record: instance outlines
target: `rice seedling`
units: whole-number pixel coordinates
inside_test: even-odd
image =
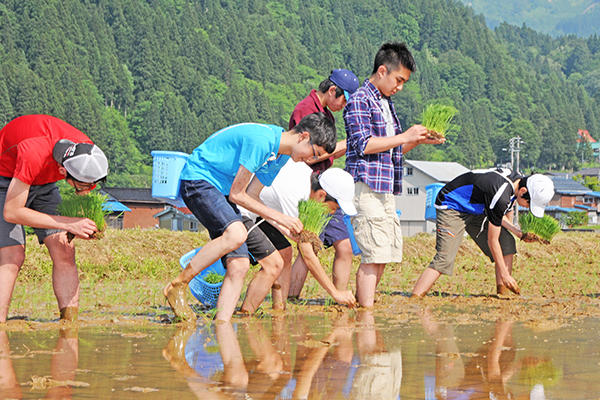
[[[458,112],[455,107],[439,104],[430,104],[424,109],[422,116],[422,125],[428,129],[431,137],[444,138],[446,133],[450,127],[452,118]]]
[[[319,235],[331,218],[329,208],[325,203],[321,203],[311,199],[306,200],[301,200],[298,205],[299,217],[300,220],[303,224],[305,230],[313,233]]]
[[[557,220],[545,214],[542,218],[538,218],[527,212],[527,214],[520,216],[519,222],[521,227],[522,232],[526,233],[530,232],[549,242],[560,230],[560,225]]]
[[[306,200],[301,200],[298,205],[299,218],[303,225],[303,230],[300,234],[299,242],[307,242],[311,244],[316,255],[320,250],[322,245],[319,236],[322,231],[331,218],[330,211],[327,205],[311,199]]]
[[[103,205],[107,198],[108,197],[97,192],[92,192],[87,195],[83,196],[72,194],[64,196],[62,202],[57,209],[62,216],[88,218],[94,221],[98,230],[93,237],[96,238],[101,238],[103,233],[106,228],[105,216],[110,212],[103,209]],[[69,232],[68,235],[69,241],[75,236]]]
[[[215,284],[223,282],[224,278],[224,276],[218,273],[213,271],[214,272],[210,272],[203,277],[204,281],[210,284]]]

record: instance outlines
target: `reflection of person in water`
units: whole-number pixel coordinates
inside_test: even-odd
[[[400,349],[387,351],[380,333],[376,330],[374,317],[371,310],[360,309],[358,313],[357,322],[361,327],[357,331],[357,346],[360,359],[360,363],[353,382],[351,398],[370,399],[377,399],[384,400],[389,399],[396,400],[400,393],[402,377],[402,357]]]
[[[189,387],[198,398],[205,399],[223,399],[234,398],[245,393],[251,394],[252,398],[260,398],[261,394],[268,398],[272,398],[283,389],[289,377],[289,372],[285,373],[285,364],[289,366],[289,362],[284,362],[278,350],[282,341],[278,339],[280,326],[274,326],[274,342],[267,333],[262,321],[251,320],[245,326],[247,342],[255,356],[245,362],[238,338],[238,334],[230,322],[217,321],[214,326],[215,335],[219,350],[220,361],[203,359],[199,367],[210,370],[220,367],[222,361],[222,373],[211,373],[209,377],[202,371],[194,369],[196,365],[191,366],[186,357],[186,348],[202,352],[205,348],[205,342],[206,336],[200,333],[206,327],[183,326],[173,337],[163,351],[163,355],[177,371],[181,373],[187,378]],[[220,365],[206,365],[214,362]],[[203,343],[196,343],[199,339]]]
[[[508,399],[514,397],[507,388],[507,382],[515,373],[518,369],[518,363],[515,359],[516,352],[512,336],[512,330],[513,322],[499,319],[496,323],[493,337],[488,341],[476,352],[477,356],[472,359],[465,367],[465,377],[463,386],[470,387],[476,390],[471,398],[475,399],[480,398]]]
[[[78,347],[78,330],[74,327],[65,327],[59,330],[59,337],[55,348],[52,353],[51,366],[51,376],[48,380],[48,385],[50,388],[47,393],[46,398],[55,399],[60,399],[71,398],[73,389],[69,386],[69,382],[73,382],[75,377],[75,372],[77,368],[79,352]],[[10,355],[10,349],[7,331],[0,330],[0,398],[23,398],[22,392],[13,367]]]
[[[341,397],[351,364],[353,353],[353,345],[352,341],[353,327],[349,320],[347,314],[343,314],[334,321],[332,330],[328,335],[313,346],[299,346],[296,355],[297,364],[293,371],[296,384],[293,394],[294,399],[307,399],[310,393],[318,393],[320,398],[327,399]]]
[[[10,355],[10,347],[7,332],[3,330],[0,330],[0,398],[22,398],[22,392],[13,367]]]
[[[217,383],[211,380],[210,377],[205,377],[189,365],[186,359],[186,346],[190,345],[193,347],[203,348],[204,343],[189,343],[195,339],[198,340],[202,335],[193,336],[196,331],[196,327],[189,325],[182,325],[174,335],[163,350],[163,356],[171,365],[176,370],[186,378],[188,385],[192,392],[200,399],[212,400],[233,399],[232,395],[219,391]],[[225,325],[221,331],[222,335],[222,342],[227,343],[233,339],[234,341],[233,351],[239,350],[239,345],[235,336],[235,331],[232,337],[229,333],[230,322],[216,325]],[[235,353],[228,353],[227,358],[236,360],[237,358]],[[236,381],[235,376],[232,376],[231,380]],[[206,329],[198,326],[198,330]],[[241,359],[241,351],[239,356]]]
[[[425,308],[420,313],[421,322],[423,327],[426,332],[435,342],[435,349],[436,355],[435,364],[435,394],[437,399],[441,399],[453,398],[448,394],[453,388],[458,388],[464,377],[464,364],[457,346],[452,326],[448,324],[438,323],[433,317],[429,309]]]

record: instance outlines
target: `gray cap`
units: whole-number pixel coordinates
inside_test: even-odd
[[[108,162],[106,157],[102,150],[97,146],[93,144],[83,143],[75,143],[69,140],[61,139],[55,145],[53,151],[53,158],[66,169],[69,174],[78,181],[88,183],[94,183],[106,177],[108,173]]]

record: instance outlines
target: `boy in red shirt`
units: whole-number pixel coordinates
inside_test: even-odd
[[[61,319],[75,320],[78,315],[79,283],[75,258],[74,243],[67,240],[66,231],[86,240],[97,230],[95,223],[89,219],[58,216],[57,208],[61,200],[56,182],[64,178],[80,196],[87,194],[95,187],[97,182],[105,179],[108,172],[108,163],[104,154],[86,135],[60,119],[45,115],[26,115],[9,122],[0,132],[0,226],[0,324],[6,321],[11,297],[17,277],[25,256],[25,235],[23,225],[34,227],[40,243],[46,244],[53,263],[53,288],[58,301]]]

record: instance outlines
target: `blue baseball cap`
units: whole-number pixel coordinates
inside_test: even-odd
[[[359,81],[355,74],[351,71],[346,69],[334,69],[329,76],[329,80],[333,82],[336,86],[343,90],[347,101],[349,99],[351,94],[357,90],[359,86]]]

